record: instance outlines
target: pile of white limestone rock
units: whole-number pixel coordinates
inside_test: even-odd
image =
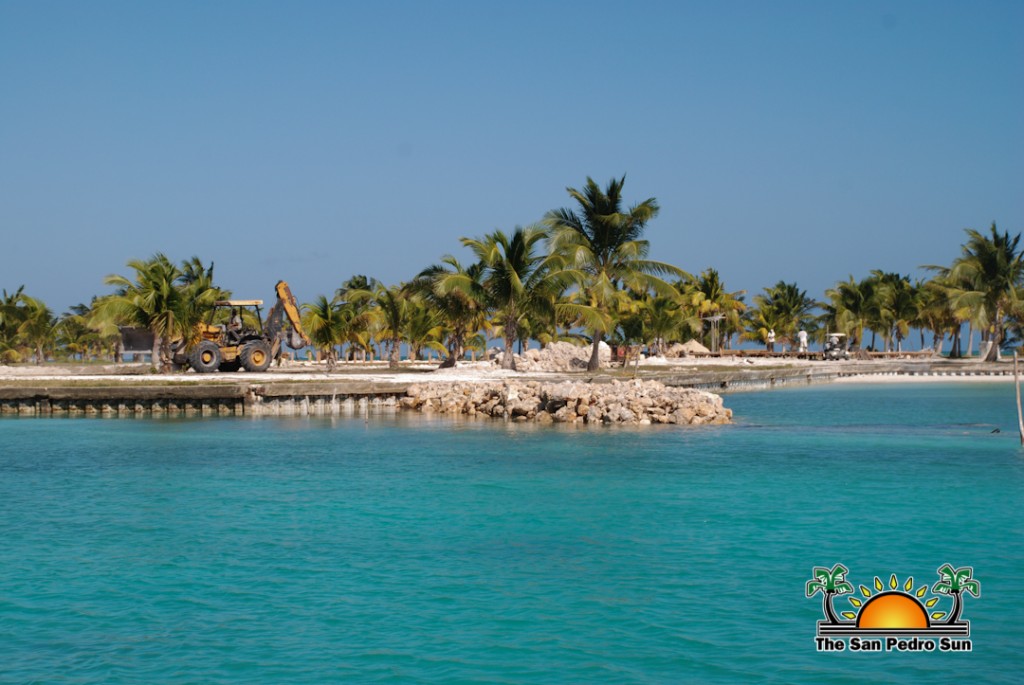
[[[608,383],[593,383],[569,381],[550,383],[535,381],[475,382],[437,382],[414,384],[400,400],[401,407],[428,413],[460,414],[545,423],[631,424],[637,425],[664,424],[690,425],[731,423],[732,411],[724,407],[721,396],[699,390],[670,387],[656,381],[631,380],[623,381],[614,380]]]

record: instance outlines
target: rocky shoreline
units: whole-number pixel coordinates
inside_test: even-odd
[[[704,391],[666,386],[656,381],[633,380],[616,382],[598,384],[568,381],[553,383],[530,381],[431,383],[413,384],[399,401],[400,407],[427,413],[455,414],[498,418],[523,422],[650,425],[655,424],[694,425],[731,423],[732,411],[724,406],[720,396]]]

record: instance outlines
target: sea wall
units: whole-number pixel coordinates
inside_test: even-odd
[[[96,385],[53,384],[46,386],[21,385],[0,388],[0,415],[33,416],[94,416],[117,417],[144,416],[295,416],[344,414],[374,408],[397,407],[397,398],[404,394],[407,385],[357,382],[322,382],[253,384],[216,382],[162,385],[134,382]]]
[[[109,386],[65,387],[30,386],[26,387],[0,388],[0,415],[37,416],[94,416],[123,417],[141,415],[231,416],[244,414],[246,397],[244,390],[237,386],[222,385],[218,386],[165,387],[157,386],[118,384]]]
[[[568,381],[557,383],[530,381],[475,383],[425,383],[412,385],[398,404],[404,408],[430,413],[478,415],[517,421],[535,421],[541,423],[633,424],[637,425],[660,424],[694,425],[730,423],[733,411],[724,407],[721,397],[705,391],[669,387],[656,381],[632,380],[615,382],[597,384]]]
[[[543,380],[445,381],[412,382],[430,374],[408,374],[386,381],[311,374],[308,380],[275,379],[273,372],[260,376],[255,383],[247,374],[220,374],[190,382],[169,377],[141,376],[132,379],[62,378],[56,379],[0,378],[0,415],[31,416],[331,416],[374,410],[393,411],[403,406],[429,412],[495,416],[512,420],[566,422],[707,423],[722,419],[718,409],[701,408],[704,395],[674,397],[671,392],[707,390],[716,393],[810,383],[826,383],[840,377],[915,376],[974,378],[1013,377],[1012,364],[941,360],[917,361],[850,361],[781,366],[722,365],[712,368],[640,370],[656,376],[639,379],[657,386],[640,385],[629,391],[631,381],[620,381],[605,373],[590,374],[578,372]]]

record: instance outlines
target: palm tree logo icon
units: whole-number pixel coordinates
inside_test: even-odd
[[[962,593],[966,592],[980,599],[980,582],[972,578],[973,570],[970,566],[954,570],[951,565],[945,564],[937,571],[941,580],[933,585],[932,592],[941,594],[952,595],[954,602],[953,607],[946,621],[946,625],[958,625],[962,609]]]
[[[926,583],[916,588],[913,576],[901,584],[894,573],[887,582],[876,576],[871,586],[859,585],[856,589],[847,579],[848,569],[840,563],[830,567],[813,567],[811,579],[806,583],[805,595],[810,598],[821,592],[824,619],[817,624],[817,636],[855,636],[878,635],[921,636],[970,636],[970,622],[961,619],[964,593],[980,599],[981,583],[973,577],[973,567],[955,568],[947,562],[936,571],[940,579],[929,589]],[[834,603],[840,596],[845,596],[853,609],[837,612]],[[952,607],[947,611],[935,609],[944,596],[952,598]]]
[[[813,597],[816,593],[821,592],[823,596],[823,612],[830,625],[839,625],[840,621],[835,612],[833,601],[834,597],[845,594],[850,594],[854,592],[852,585],[844,579],[849,570],[841,564],[836,564],[830,569],[823,567],[814,567],[813,572],[813,578],[806,584],[806,597]]]

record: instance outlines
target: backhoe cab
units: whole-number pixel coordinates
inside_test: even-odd
[[[206,322],[199,324],[197,332],[199,341],[190,349],[182,342],[174,347],[174,362],[180,364],[188,364],[198,373],[211,373],[217,371],[232,372],[241,369],[251,372],[262,372],[267,370],[273,360],[280,358],[283,343],[296,350],[310,344],[303,330],[294,297],[285,281],[279,281],[276,286],[277,300],[267,313],[265,321],[261,311],[263,300],[227,300],[215,302]],[[292,325],[290,329],[284,329],[284,318]]]

